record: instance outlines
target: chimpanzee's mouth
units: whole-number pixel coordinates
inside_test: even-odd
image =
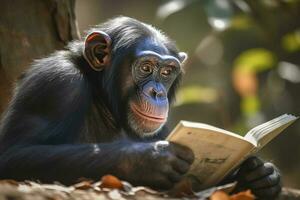
[[[133,104],[131,104],[131,108],[134,113],[143,118],[157,123],[164,123],[166,121],[166,117],[164,116],[154,116],[150,114],[144,112],[137,108],[137,106]]]

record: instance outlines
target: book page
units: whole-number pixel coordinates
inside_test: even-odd
[[[167,139],[169,141],[187,146],[192,149],[195,155],[195,160],[188,174],[196,177],[197,181],[198,189],[203,189],[214,185],[218,183],[250,153],[253,149],[255,145],[248,141],[246,141],[243,137],[225,130],[204,124],[181,121],[172,132]]]
[[[262,124],[252,129],[246,134],[245,139],[249,140],[253,140],[257,141],[257,147],[256,151],[263,147],[286,128],[290,125],[296,120],[299,118],[292,115],[284,114],[272,120]]]

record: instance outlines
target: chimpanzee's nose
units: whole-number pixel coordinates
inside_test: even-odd
[[[155,99],[161,99],[166,97],[165,92],[161,89],[153,87],[150,87],[149,90],[149,96],[150,96]]]
[[[160,83],[156,83],[153,81],[151,81],[149,82],[144,85],[143,92],[148,96],[155,100],[162,100],[166,98],[167,97],[166,92],[163,85]]]

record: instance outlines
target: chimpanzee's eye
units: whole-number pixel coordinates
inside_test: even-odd
[[[145,63],[143,63],[140,68],[141,71],[147,74],[153,73],[151,72],[153,71],[152,64],[147,62]]]
[[[161,73],[161,75],[165,76],[163,77],[168,77],[172,72],[173,68],[169,66],[162,68]]]

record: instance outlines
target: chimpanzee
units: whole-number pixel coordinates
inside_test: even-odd
[[[160,31],[149,25],[128,17],[117,17],[89,30],[84,40],[71,42],[65,50],[58,51],[48,57],[35,61],[31,67],[22,75],[16,87],[14,95],[1,123],[0,156],[0,178],[10,178],[18,180],[31,179],[46,182],[59,181],[66,184],[72,183],[81,177],[96,179],[105,174],[113,174],[136,185],[146,185],[154,188],[165,189],[170,188],[182,178],[193,161],[193,154],[189,148],[164,141],[169,132],[165,125],[170,105],[173,99],[183,71],[182,65],[188,55],[178,51],[174,43]],[[279,173],[272,164],[262,162],[259,158],[253,157],[245,161],[241,166],[235,178],[239,181],[239,185],[253,189],[254,193],[260,197],[268,197],[272,198],[280,192],[280,177]]]

